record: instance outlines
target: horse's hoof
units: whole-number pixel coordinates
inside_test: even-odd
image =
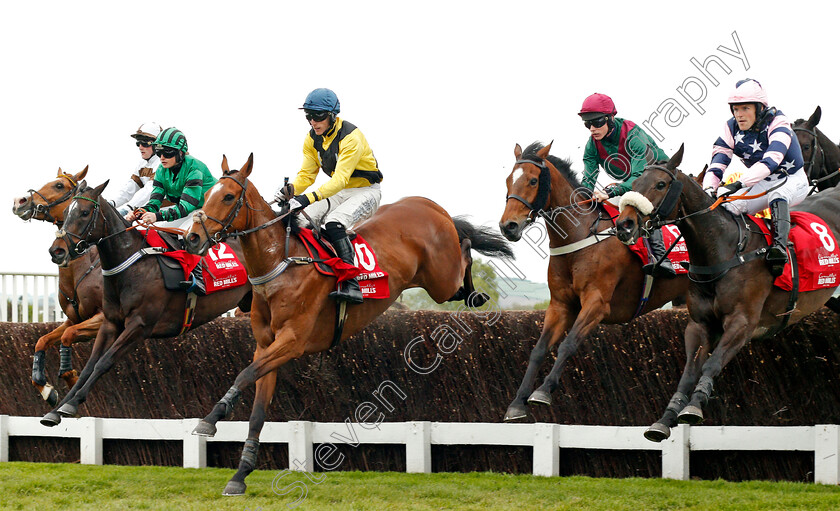
[[[240,482],[231,480],[227,484],[223,491],[222,496],[241,496],[245,494],[246,486],[247,486],[244,482]]]
[[[528,417],[528,410],[523,406],[516,405],[512,405],[508,407],[508,408],[504,417],[505,422],[513,421],[521,419],[524,419]]]
[[[60,407],[57,411],[61,416],[66,417],[79,417],[78,413],[77,408],[69,403],[66,403]]]
[[[697,425],[703,422],[703,413],[701,409],[697,406],[689,405],[684,408],[678,415],[678,419],[680,423],[685,423],[691,425]]]
[[[58,425],[62,419],[60,415],[54,411],[51,411],[44,416],[40,421],[41,424],[48,427],[52,427]]]
[[[660,442],[670,437],[670,428],[661,423],[657,422],[650,426],[644,433],[645,438],[653,442]]]
[[[202,419],[193,431],[192,434],[195,435],[208,437],[212,437],[216,434],[217,430],[216,426]],[[243,485],[243,492],[244,490],[244,483],[239,483]],[[231,482],[227,485],[230,486]]]
[[[528,404],[538,404],[550,406],[552,402],[552,399],[550,394],[542,390],[537,389],[532,393],[528,399]]]

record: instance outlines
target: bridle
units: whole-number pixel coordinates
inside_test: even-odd
[[[519,195],[513,194],[507,195],[506,202],[511,199],[517,200],[526,206],[530,211],[526,220],[527,224],[533,222],[536,214],[540,211],[544,211],[544,209],[547,205],[551,189],[551,178],[549,169],[543,160],[538,161],[534,160],[525,159],[516,161],[516,165],[528,163],[537,166],[540,170],[537,195],[533,203],[529,202]]]
[[[69,232],[62,227],[56,234],[56,238],[64,239],[69,251],[70,258],[74,259],[82,255],[88,251],[92,245],[96,245],[108,237],[103,238],[94,243],[90,243],[88,239],[96,225],[97,220],[101,215],[104,225],[105,221],[105,217],[101,212],[101,208],[99,202],[93,199],[79,195],[73,197],[73,200],[85,200],[93,203],[94,207],[91,216],[81,234],[77,234]],[[74,238],[79,241],[73,242]]]
[[[289,215],[290,211],[280,215],[269,221],[259,226],[241,231],[228,232],[233,222],[237,217],[242,207],[245,206],[250,210],[257,211],[257,209],[251,206],[246,199],[247,188],[250,183],[246,178],[243,183],[231,175],[239,170],[226,171],[219,180],[225,179],[229,179],[239,185],[242,190],[233,208],[224,219],[220,220],[210,216],[205,213],[204,216],[222,226],[221,229],[211,236],[208,231],[203,218],[199,217],[199,222],[206,237],[212,244],[217,244],[229,238],[237,238],[257,231],[265,228],[281,220]]]
[[[805,163],[805,170],[809,177],[811,177],[811,169],[815,166],[817,151],[819,151],[821,155],[821,159],[822,167],[825,167],[825,154],[819,142],[818,137],[815,131],[804,127],[794,127],[792,130],[804,132],[813,137],[813,142],[812,146],[811,157],[808,162]]]
[[[51,215],[50,210],[55,206],[69,200],[78,189],[78,183],[68,174],[62,174],[60,177],[66,178],[72,186],[66,193],[59,198],[51,202],[42,194],[38,191],[33,189],[28,190],[33,207],[33,216],[36,214],[42,214],[45,220],[55,224],[60,227],[63,222],[59,222],[56,218]],[[46,204],[36,204],[34,201],[34,195],[36,195],[42,199]]]

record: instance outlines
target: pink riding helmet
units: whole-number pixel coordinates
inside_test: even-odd
[[[769,106],[768,96],[758,81],[749,78],[738,81],[735,88],[730,94],[728,100],[729,105],[747,103],[761,103],[765,108]]]
[[[615,115],[617,112],[613,100],[607,95],[599,93],[594,93],[585,99],[578,115],[580,115],[584,121],[594,119],[606,115]]]

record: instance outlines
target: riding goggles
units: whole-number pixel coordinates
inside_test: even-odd
[[[159,149],[155,148],[155,154],[160,157],[171,158],[175,157],[178,154],[178,150],[167,148]]]
[[[607,117],[603,116],[595,119],[589,120],[584,121],[584,126],[588,129],[592,127],[599,128],[603,126],[607,121]]]
[[[326,111],[318,111],[306,110],[305,115],[307,121],[313,121],[320,122],[326,120],[330,116],[330,112]]]
[[[151,141],[143,141],[139,140],[136,142],[136,146],[139,147],[143,147],[147,148],[153,145],[153,142]]]

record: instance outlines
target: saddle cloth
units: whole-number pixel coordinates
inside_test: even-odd
[[[190,254],[184,250],[173,250],[162,238],[159,233],[153,230],[139,230],[145,237],[150,246],[171,249],[160,255],[176,260],[183,270],[183,280],[190,280],[190,275],[201,262],[198,273],[203,280],[206,294],[247,284],[247,276],[244,266],[239,260],[235,252],[226,243],[221,243],[209,249],[207,255],[201,256]]]
[[[328,276],[336,277],[339,282],[355,277],[358,281],[364,298],[384,299],[390,296],[388,281],[388,274],[379,267],[375,253],[368,243],[358,233],[352,241],[355,252],[355,259],[357,266],[349,265],[335,255],[332,249],[327,247],[321,239],[316,238],[312,230],[303,228],[298,235],[312,258],[324,261],[313,264],[319,272]]]
[[[684,239],[680,239],[679,241],[668,254],[668,258],[671,262],[674,269],[677,274],[685,274],[689,272],[680,263],[681,261],[689,262],[688,250]],[[634,244],[628,247],[633,252],[638,255],[644,265],[654,262],[650,256],[645,242],[643,238],[639,238]],[[673,225],[666,225],[661,229],[666,250],[672,246],[674,242],[680,235],[679,229]],[[618,209],[613,204],[606,202],[601,203],[614,222],[619,213]]]
[[[799,272],[799,291],[802,292],[838,286],[838,274],[840,274],[840,251],[832,232],[822,219],[813,214],[799,211],[790,211],[791,225],[789,241],[793,243]],[[775,279],[774,285],[786,291],[793,290],[790,260],[785,266],[783,274]],[[767,220],[757,218],[750,216],[751,220],[756,223],[764,234],[768,245],[772,244],[772,237]]]

